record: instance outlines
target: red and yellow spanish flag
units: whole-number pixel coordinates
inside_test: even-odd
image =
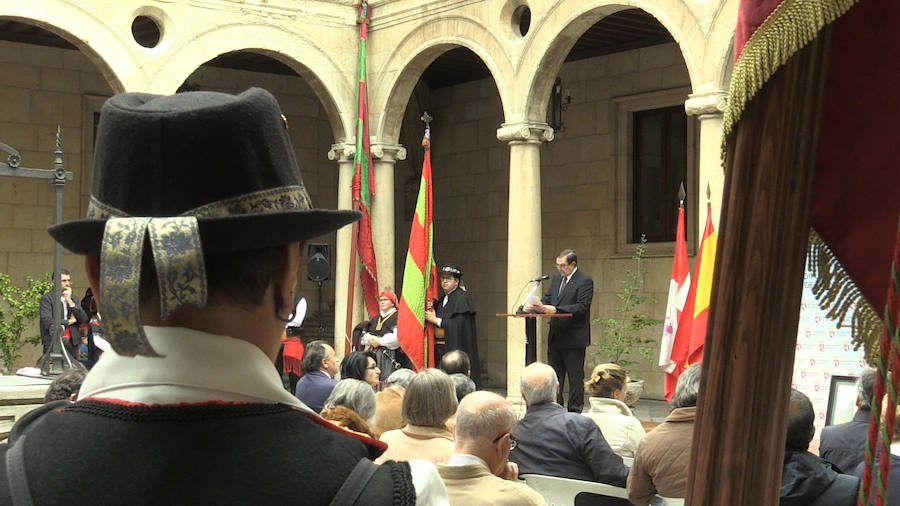
[[[367,1],[363,0],[359,4],[358,21],[360,28],[360,40],[358,60],[358,114],[355,157],[355,171],[352,183],[352,197],[354,209],[362,213],[362,217],[354,228],[357,234],[356,241],[356,252],[352,253],[351,261],[355,261],[357,252],[362,266],[360,277],[366,308],[370,318],[378,312],[378,291],[377,272],[373,242],[370,210],[375,185],[368,126],[366,79],[366,55],[367,33],[370,11]],[[351,279],[351,283],[356,281]]]
[[[398,338],[402,347],[413,363],[417,370],[434,366],[434,326],[425,324],[424,311],[436,297],[438,288],[437,273],[433,252],[433,209],[430,142],[430,132],[427,128],[423,143],[425,149],[420,186],[417,199],[415,214],[413,218],[404,272],[398,319]]]
[[[707,220],[702,240],[695,261],[694,273],[687,299],[679,321],[672,349],[671,359],[675,364],[672,372],[667,374],[665,392],[668,401],[673,396],[677,379],[687,366],[702,361],[711,292],[717,242],[717,237],[712,222],[710,209],[707,205]]]
[[[691,324],[690,342],[688,350],[687,363],[692,364],[702,362],[703,356],[703,348],[706,334],[717,244],[717,235],[714,229],[711,217],[711,212],[708,206],[707,218],[703,237],[696,259],[695,276],[696,296],[693,307],[693,320]]]

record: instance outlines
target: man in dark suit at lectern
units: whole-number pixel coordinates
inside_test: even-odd
[[[557,395],[557,402],[563,406],[562,389],[566,375],[569,381],[569,393],[567,406],[569,411],[581,412],[584,404],[584,369],[585,349],[590,343],[590,322],[589,315],[593,294],[593,280],[586,274],[577,268],[577,254],[569,248],[559,253],[555,263],[560,274],[554,275],[548,292],[544,295],[541,305],[525,305],[524,311],[548,314],[561,313],[572,313],[571,317],[550,318],[550,326],[548,340],[548,361],[555,371],[561,387]]]

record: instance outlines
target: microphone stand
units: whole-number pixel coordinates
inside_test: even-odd
[[[520,298],[526,287],[531,283],[537,283],[539,284],[534,286],[536,287],[540,285],[540,281],[536,280],[529,280],[524,283],[522,287],[518,293],[514,303],[520,301]],[[510,310],[509,313],[523,313],[522,309],[525,304],[521,304],[517,309],[514,305]],[[533,288],[530,294],[530,296],[534,289]]]

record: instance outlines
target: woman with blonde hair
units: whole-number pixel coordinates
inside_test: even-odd
[[[590,395],[590,410],[583,415],[592,419],[598,426],[607,442],[614,452],[623,457],[633,458],[641,439],[645,434],[643,427],[639,421],[624,402],[628,380],[625,370],[617,364],[608,363],[597,365],[594,369],[590,377],[585,383],[585,389]]]

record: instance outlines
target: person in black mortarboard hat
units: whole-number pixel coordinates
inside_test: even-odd
[[[354,504],[342,494],[359,492],[359,504],[415,504],[444,491],[433,467],[391,462],[379,467],[369,462],[386,450],[383,443],[336,428],[285,391],[273,363],[285,323],[290,321],[303,241],[333,231],[359,218],[357,212],[314,209],[305,190],[278,104],[272,95],[259,88],[236,95],[196,91],[167,97],[133,92],[115,96],[103,105],[97,137],[92,193],[86,218],[52,226],[48,232],[69,251],[86,256],[85,270],[99,307],[111,350],[105,353],[82,385],[78,402],[23,418],[12,430],[8,443],[0,446],[0,462],[16,480],[0,480],[0,495],[37,504],[68,504],[81,483],[78,474],[58,472],[58,462],[75,462],[91,471],[92,500],[99,503],[264,504],[295,500],[308,504]],[[92,437],[67,438],[71,426]],[[426,482],[417,492],[411,479],[414,474]]]
[[[439,363],[443,354],[452,350],[463,350],[469,355],[471,362],[471,377],[477,385],[480,380],[480,365],[477,344],[477,337],[475,317],[475,308],[462,282],[462,270],[457,264],[446,264],[438,272],[442,293],[434,303],[433,308],[425,311],[425,319],[437,327],[435,334],[435,364]]]

